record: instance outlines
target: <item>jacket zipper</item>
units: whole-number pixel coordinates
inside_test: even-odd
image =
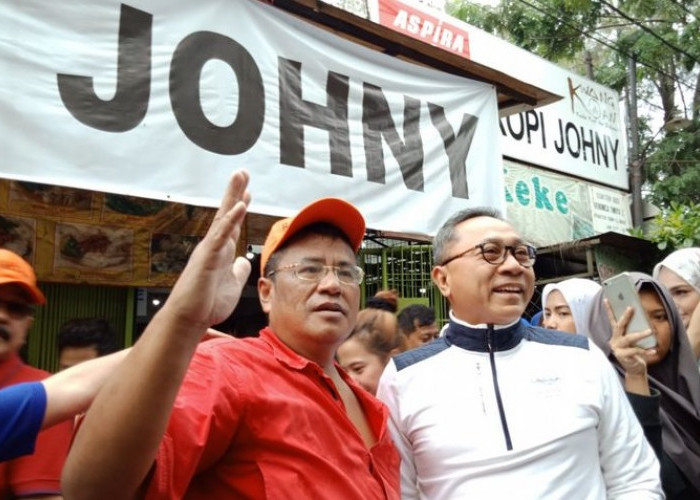
[[[513,449],[509,430],[504,410],[502,399],[499,388],[495,362],[495,356],[492,345],[492,339],[494,332],[494,328],[492,324],[488,324],[487,327],[487,343],[491,368],[493,385],[499,412],[500,419],[504,434],[507,450],[511,451]]]

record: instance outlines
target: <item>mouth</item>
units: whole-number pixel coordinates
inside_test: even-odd
[[[497,286],[492,289],[492,292],[497,294],[506,296],[513,295],[521,295],[524,293],[524,289],[522,285],[516,284],[506,284]]]
[[[321,304],[314,308],[314,312],[325,312],[338,313],[344,315],[346,314],[344,308],[340,304],[333,302],[326,302]]]
[[[9,341],[10,339],[10,333],[5,326],[0,325],[0,339],[2,339],[6,341]]]

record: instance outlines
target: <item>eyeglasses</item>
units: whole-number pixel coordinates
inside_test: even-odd
[[[28,316],[33,314],[34,308],[31,306],[23,303],[17,302],[8,301],[0,300],[0,307],[4,308],[7,313],[11,318],[16,319],[20,319]]]
[[[453,261],[464,256],[468,253],[479,248],[482,257],[487,262],[494,265],[499,265],[505,262],[507,258],[507,253],[510,252],[519,264],[524,267],[528,268],[534,265],[536,258],[536,250],[533,246],[525,244],[509,245],[505,245],[495,242],[481,243],[444,261],[441,265],[444,266]]]
[[[357,285],[361,284],[364,277],[364,272],[359,266],[351,265],[336,266],[313,263],[295,263],[278,268],[269,272],[267,276],[271,276],[281,271],[293,270],[295,275],[298,279],[306,281],[319,282],[326,276],[329,270],[332,270],[335,275],[340,282],[347,285]]]

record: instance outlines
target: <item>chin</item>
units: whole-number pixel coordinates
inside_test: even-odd
[[[491,315],[492,317],[497,319],[493,324],[503,325],[512,323],[519,319],[522,315],[524,311],[523,307],[518,306],[516,307],[512,306],[504,309],[507,310],[500,310]]]
[[[316,336],[335,341],[344,341],[349,335],[351,330],[348,326],[334,325],[326,325],[323,327],[308,330],[309,332],[313,332]]]

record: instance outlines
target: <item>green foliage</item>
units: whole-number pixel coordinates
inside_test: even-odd
[[[700,137],[696,124],[685,130],[667,134],[654,145],[653,151],[646,160],[647,181],[654,187],[650,197],[653,203],[662,208],[668,208],[673,203],[685,205],[691,205],[700,203]]]
[[[535,0],[531,3],[512,0],[504,0],[496,7],[485,6],[474,4],[467,0],[455,0],[447,6],[450,14],[491,33],[496,34],[527,50],[538,54],[547,59],[556,61],[570,60],[584,49],[585,38],[581,34],[581,30],[593,29],[600,15],[601,5],[597,2],[566,0],[551,0],[544,2]],[[550,12],[557,12],[557,20],[551,17]]]
[[[657,215],[652,223],[653,229],[647,234],[647,238],[656,243],[659,249],[664,250],[674,250],[680,248],[695,246],[700,246],[700,204],[694,204],[683,205],[672,201],[669,208]]]

